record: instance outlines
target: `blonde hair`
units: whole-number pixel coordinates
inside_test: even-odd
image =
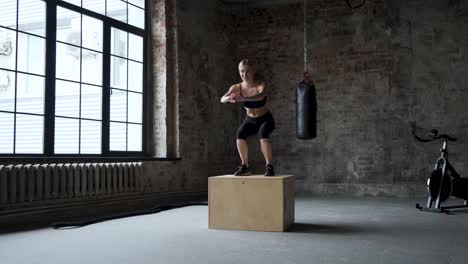
[[[242,65],[250,66],[253,67],[254,65],[254,64],[253,60],[245,58],[246,59],[242,59],[239,64]]]

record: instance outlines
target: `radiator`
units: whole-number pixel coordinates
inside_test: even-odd
[[[123,194],[142,191],[143,186],[142,181],[142,162],[130,162],[128,163],[88,163],[54,164],[32,164],[0,165],[0,205],[6,205],[31,202],[36,201],[43,201],[66,198],[82,198],[96,196],[105,196]]]

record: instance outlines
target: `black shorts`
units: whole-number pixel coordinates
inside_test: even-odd
[[[236,135],[238,139],[247,139],[247,137],[258,132],[260,138],[269,138],[270,133],[275,129],[275,121],[271,113],[267,111],[267,113],[259,117],[254,118],[247,116],[243,122],[238,129]]]

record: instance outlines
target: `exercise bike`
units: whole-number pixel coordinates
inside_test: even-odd
[[[462,178],[453,167],[448,160],[447,141],[455,141],[458,139],[445,134],[441,134],[435,129],[431,129],[431,139],[422,139],[415,134],[413,129],[412,133],[415,138],[416,139],[421,142],[428,142],[441,139],[443,142],[442,148],[440,150],[440,157],[436,160],[433,171],[427,180],[427,184],[428,197],[426,206],[421,206],[420,204],[416,204],[416,208],[422,211],[426,211],[444,213],[448,213],[455,209],[468,208],[468,178]],[[445,206],[441,206],[441,203],[445,202],[450,196],[456,197],[465,201],[462,205]]]

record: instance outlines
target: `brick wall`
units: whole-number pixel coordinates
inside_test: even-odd
[[[166,162],[157,161],[144,163],[149,187],[155,192],[191,191],[207,191],[207,177],[210,176],[229,173],[234,170],[237,163],[237,151],[235,147],[234,135],[239,116],[239,109],[234,106],[219,103],[220,98],[227,90],[234,79],[232,73],[237,71],[234,55],[234,47],[231,40],[233,24],[227,8],[216,0],[199,1],[181,0],[158,0],[152,2],[153,61],[154,85],[153,89],[154,99],[154,147],[156,156],[164,156],[168,150],[183,160]],[[173,146],[165,145],[171,135],[173,139]],[[174,111],[171,116],[166,115],[167,111]]]
[[[272,137],[274,157],[278,173],[298,175],[297,187],[299,191],[323,194],[410,196],[423,194],[425,179],[439,148],[439,143],[418,144],[411,137],[411,123],[423,128],[435,128],[462,138],[468,131],[465,100],[467,89],[464,84],[468,78],[467,36],[468,5],[461,1],[398,1],[368,0],[365,6],[351,11],[344,0],[310,0],[308,6],[308,64],[317,88],[319,109],[318,118],[318,139],[304,142],[295,138],[295,86],[302,79],[303,63],[303,9],[301,1],[275,1],[273,5],[264,0],[262,5],[226,4],[216,0],[198,1],[179,0],[176,5],[177,19],[177,78],[179,149],[183,161],[165,163],[157,162],[147,164],[155,190],[194,189],[206,189],[206,176],[229,173],[238,162],[234,133],[244,114],[240,106],[219,104],[219,98],[231,83],[238,82],[237,63],[243,57],[257,58],[260,62],[259,68],[267,79],[271,92],[269,106],[277,121],[277,128]],[[466,139],[449,145],[453,164],[462,172],[467,168],[468,152]],[[257,138],[249,140],[251,152],[250,159],[255,172],[262,173],[264,163]]]
[[[408,196],[419,195],[424,192],[424,181],[440,147],[438,143],[423,144],[414,141],[410,134],[412,122],[422,128],[438,128],[442,131],[462,137],[468,133],[467,105],[466,105],[468,73],[468,4],[464,1],[402,1],[368,0],[365,6],[351,11],[344,0],[310,0],[308,4],[308,31],[309,67],[317,88],[319,109],[318,118],[318,138],[311,141],[303,141],[295,139],[295,86],[301,79],[303,64],[303,14],[302,3],[255,6],[233,10],[235,29],[234,39],[238,45],[235,57],[254,57],[260,60],[262,69],[269,80],[272,95],[269,102],[277,121],[277,130],[272,138],[274,155],[278,173],[297,175],[301,180],[296,182],[300,191],[326,194],[338,194]],[[468,157],[468,141],[462,140],[449,145],[452,162],[461,171],[466,170]],[[256,139],[252,140],[253,160],[261,167],[263,160]]]
[[[133,201],[113,201],[113,212],[133,210],[171,201],[190,199],[207,191],[207,176],[230,173],[239,161],[235,145],[235,131],[245,114],[239,105],[220,104],[219,100],[231,83],[238,82],[237,63],[243,57],[256,58],[271,90],[269,105],[277,121],[277,128],[272,136],[273,150],[277,173],[297,175],[297,190],[310,193],[385,196],[415,196],[423,193],[425,179],[440,147],[439,143],[422,144],[414,141],[410,135],[412,123],[420,130],[434,127],[460,138],[458,142],[449,144],[452,164],[467,178],[468,143],[464,136],[468,133],[467,103],[468,85],[468,3],[464,1],[414,0],[368,0],[363,8],[351,11],[343,0],[308,0],[309,67],[317,88],[318,102],[318,139],[302,141],[295,138],[295,86],[302,79],[303,63],[303,11],[301,3],[292,0],[260,1],[262,5],[226,4],[217,0],[153,0],[151,4],[152,60],[151,75],[154,84],[150,93],[153,103],[151,143],[155,156],[181,156],[181,160],[144,162],[144,191]],[[66,211],[75,218],[97,215],[105,204],[96,205],[84,199],[79,210],[64,203],[61,210],[53,211],[57,216]],[[257,138],[250,139],[252,165],[255,172],[263,172],[263,161]],[[30,223],[56,220],[46,207],[36,207],[38,216],[23,218]],[[19,211],[7,212],[0,216],[0,222],[14,224]],[[24,212],[34,209],[24,206]]]

